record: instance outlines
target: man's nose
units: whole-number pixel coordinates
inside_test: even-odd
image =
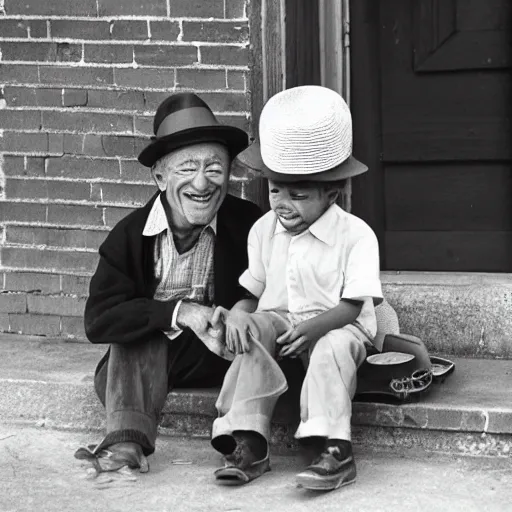
[[[198,171],[194,177],[193,182],[192,180],[192,185],[197,191],[201,191],[205,190],[208,186],[209,184],[208,180],[203,171]]]

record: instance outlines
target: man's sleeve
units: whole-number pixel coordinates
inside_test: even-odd
[[[259,225],[257,222],[250,230],[248,238],[248,269],[243,273],[239,279],[240,285],[250,292],[253,295],[258,298],[261,296],[265,288],[266,280],[266,271],[262,259],[262,253],[261,234],[259,229]]]
[[[145,297],[132,276],[134,272],[142,272],[142,269],[130,269],[130,264],[127,260],[130,256],[130,249],[125,237],[119,236],[121,230],[114,230],[100,248],[100,260],[96,271],[91,280],[89,297],[86,304],[84,317],[85,331],[88,338],[92,343],[128,343],[144,341],[155,335],[155,331],[166,331],[171,329],[173,313],[177,301],[162,302]]]
[[[368,230],[354,245],[350,251],[345,270],[345,282],[341,297],[343,299],[363,300],[372,296],[375,305],[381,304],[383,298],[380,277],[379,249],[377,239],[373,231]]]

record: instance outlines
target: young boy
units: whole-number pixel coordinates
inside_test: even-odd
[[[351,401],[356,389],[356,371],[366,357],[366,344],[371,344],[376,333],[374,306],[382,301],[377,238],[365,222],[336,206],[338,191],[343,180],[366,171],[367,167],[352,157],[352,123],[349,109],[340,95],[324,87],[304,86],[284,91],[271,98],[262,111],[259,128],[263,173],[268,178],[270,211],[256,222],[249,235],[248,245],[249,267],[238,280],[251,296],[239,302],[229,311],[218,307],[211,320],[215,328],[224,323],[226,347],[236,356],[226,376],[217,404],[219,415],[213,426],[212,445],[226,456],[226,466],[216,471],[216,479],[233,483],[246,483],[269,470],[268,443],[272,413],[277,399],[287,388],[286,380],[275,359],[300,356],[307,368],[300,399],[301,421],[295,435],[302,444],[315,452],[314,461],[296,477],[298,485],[309,489],[331,490],[355,481],[356,471],[350,439]],[[241,159],[254,159],[255,147]]]

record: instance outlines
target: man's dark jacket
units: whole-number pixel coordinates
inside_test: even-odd
[[[157,336],[165,336],[162,331],[170,329],[172,316],[177,301],[171,300],[167,302],[157,301],[152,298],[157,284],[154,277],[154,245],[156,237],[144,237],[142,233],[153,204],[157,197],[158,192],[145,206],[131,213],[114,227],[99,249],[100,261],[90,284],[90,291],[85,310],[85,329],[88,339],[93,343],[130,343],[144,341]],[[237,280],[247,267],[247,239],[250,228],[261,215],[260,209],[253,203],[228,195],[219,209],[217,216],[217,232],[214,253],[215,304],[230,308],[245,295]]]

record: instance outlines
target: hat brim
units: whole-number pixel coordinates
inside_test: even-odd
[[[138,157],[139,162],[146,167],[152,167],[159,159],[175,150],[191,145],[207,142],[219,143],[226,146],[232,160],[242,151],[248,147],[249,141],[247,133],[239,128],[225,125],[208,126],[191,128],[169,135],[155,139],[145,148],[141,152]]]
[[[236,156],[236,160],[244,166],[254,171],[260,172],[264,177],[273,181],[284,182],[294,182],[317,181],[324,182],[337,181],[353,177],[361,174],[367,171],[368,167],[352,156],[340,164],[330,169],[320,172],[305,174],[292,174],[275,172],[264,164],[261,154],[259,142],[255,142]]]

